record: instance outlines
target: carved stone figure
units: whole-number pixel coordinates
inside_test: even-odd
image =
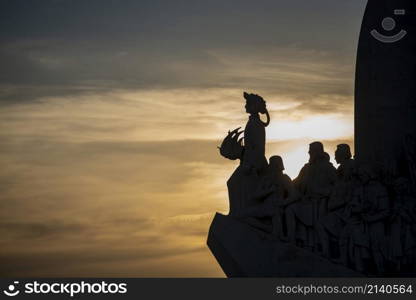
[[[356,269],[361,272],[365,271],[364,259],[372,258],[375,264],[378,273],[382,273],[384,269],[385,246],[386,242],[385,222],[389,216],[389,200],[387,190],[378,180],[374,171],[369,165],[361,165],[358,169],[359,184],[354,190],[353,199],[351,203],[351,212],[350,216],[346,221],[347,224],[343,231],[340,241],[341,258],[346,266],[351,260],[354,264]]]
[[[355,164],[354,159],[353,161],[352,156],[350,148],[348,144],[338,144],[335,153],[335,159],[339,166],[337,170],[337,173],[338,181],[344,181],[344,182],[353,180],[352,179],[354,174]]]
[[[266,175],[262,177],[262,181],[258,186],[258,190],[253,199],[257,204],[247,207],[241,209],[235,216],[239,218],[245,218],[245,221],[256,227],[267,230],[267,225],[262,223],[258,220],[254,220],[254,218],[259,218],[261,219],[270,218],[272,227],[269,229],[275,237],[286,241],[287,239],[284,233],[283,228],[284,212],[286,207],[298,199],[297,193],[289,176],[283,173],[284,169],[283,161],[280,156],[273,156],[269,159],[269,163]]]
[[[322,253],[325,257],[330,258],[332,257],[330,251],[330,241],[333,240],[337,246],[339,243],[339,237],[345,225],[345,218],[348,218],[350,212],[346,205],[352,200],[352,193],[354,186],[354,172],[355,166],[349,146],[346,144],[339,144],[335,153],[335,159],[339,166],[337,170],[337,180],[328,202],[328,215],[319,219],[317,226],[317,231],[322,247]]]
[[[284,223],[283,225],[285,209],[287,208],[287,206],[293,203],[298,200],[298,194],[295,189],[292,181],[289,176],[283,173],[284,169],[283,159],[279,156],[272,156],[269,160],[269,175],[272,181],[274,189],[274,193],[272,193],[271,197],[276,204],[276,211],[272,221],[273,225],[273,235],[283,240],[288,240],[283,231]]]
[[[242,163],[244,168],[248,170],[253,169],[253,171],[258,173],[267,168],[267,161],[265,157],[265,127],[269,125],[270,119],[266,106],[266,104],[263,98],[257,95],[244,93],[244,97],[246,100],[246,106],[245,104],[246,112],[250,115],[244,131],[244,150]],[[259,113],[266,114],[267,120],[265,124],[260,118]]]
[[[309,151],[310,159],[308,163],[303,167],[298,176],[294,181],[295,187],[300,194],[301,200],[289,206],[286,214],[289,239],[295,243],[297,238],[302,241],[305,247],[316,250],[316,244],[317,240],[315,236],[314,230],[317,220],[321,217],[326,215],[327,211],[327,202],[333,187],[336,181],[336,170],[330,162],[325,154],[322,143],[318,142],[310,143]]]
[[[246,112],[250,115],[244,131],[244,147],[242,141],[239,137],[242,132],[237,129],[229,133],[222,143],[220,150],[221,155],[232,160],[240,159],[240,164],[234,172],[227,182],[229,196],[230,210],[229,215],[239,215],[242,209],[261,203],[257,196],[260,185],[264,182],[263,178],[267,170],[267,161],[265,157],[265,127],[269,124],[270,119],[264,99],[258,95],[243,93],[246,100]],[[265,123],[261,120],[259,114],[266,114],[267,120]]]
[[[395,265],[398,272],[402,266],[413,263],[414,255],[416,248],[416,233],[415,229],[416,219],[415,209],[416,199],[410,192],[410,182],[405,178],[397,178],[394,188],[395,194],[392,213],[390,217],[390,259]]]

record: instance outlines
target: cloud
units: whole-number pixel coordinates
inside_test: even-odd
[[[88,95],[109,92],[118,89],[135,91],[156,90],[178,91],[197,90],[202,93],[208,89],[239,90],[251,90],[268,96],[284,98],[297,99],[305,106],[313,107],[321,106],[319,102],[324,97],[337,104],[341,105],[352,98],[354,66],[354,57],[326,51],[305,50],[295,46],[289,47],[268,46],[260,49],[248,45],[243,51],[230,48],[210,48],[197,50],[199,54],[182,57],[177,57],[173,54],[155,53],[155,51],[144,52],[140,49],[132,49],[131,53],[118,57],[116,53],[109,50],[87,51],[81,49],[65,54],[72,45],[64,41],[58,41],[62,49],[50,50],[48,44],[56,46],[56,41],[42,41],[43,46],[38,50],[26,50],[36,46],[9,45],[3,56],[0,52],[0,58],[4,59],[4,68],[0,76],[1,91],[0,100],[6,105],[38,100],[46,97]],[[9,59],[7,52],[20,57]],[[47,52],[59,52],[58,58]],[[15,67],[15,61],[20,62]],[[52,62],[57,65],[51,67]],[[39,42],[26,42],[35,44]]]
[[[131,141],[202,140],[218,140],[217,146],[228,130],[243,126],[248,118],[244,110],[244,101],[241,90],[235,89],[173,89],[171,90],[155,90],[137,91],[115,90],[111,92],[93,93],[81,96],[52,97],[44,98],[40,102],[2,107],[0,110],[2,135],[7,140],[22,140],[42,143],[42,139],[59,142],[70,141],[76,143],[111,141]],[[272,118],[271,133],[270,138],[293,139],[304,137],[294,132],[292,137],[287,135],[298,126],[312,122],[317,123],[315,119],[332,120],[336,123],[342,135],[348,135],[348,131],[352,131],[353,117],[353,107],[352,98],[345,96],[321,96],[309,101],[271,93],[263,94],[267,102]],[[327,130],[330,128],[317,128],[309,125],[301,130],[305,136],[332,139],[334,134],[319,134],[323,129]],[[278,128],[293,128],[280,134]],[[184,153],[189,149],[183,149]]]
[[[104,222],[91,221],[83,224],[63,224],[58,221],[50,222],[27,223],[23,222],[6,223],[2,222],[0,226],[2,235],[0,257],[2,264],[1,276],[99,276],[167,277],[169,273],[175,276],[184,276],[188,273],[194,276],[222,276],[218,266],[208,263],[214,258],[210,259],[205,243],[207,232],[212,216],[206,213],[204,217],[197,215],[190,219],[181,219],[181,216],[165,219],[111,219]],[[197,265],[191,263],[196,255],[199,261]],[[166,265],[159,265],[162,261],[170,262]]]
[[[146,90],[153,89],[251,89],[270,94],[301,97],[305,103],[312,101],[319,95],[336,95],[351,96],[353,71],[359,26],[364,4],[360,1],[344,3],[321,0],[313,2],[299,1],[292,2],[263,1],[260,5],[245,1],[218,2],[184,1],[174,5],[161,1],[142,2],[127,1],[122,5],[115,6],[110,2],[89,1],[88,6],[80,1],[61,2],[57,1],[45,1],[40,6],[16,1],[3,4],[1,21],[0,72],[0,101],[5,105],[34,101],[47,97],[75,95],[110,91],[116,89]]]

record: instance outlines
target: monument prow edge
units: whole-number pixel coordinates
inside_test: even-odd
[[[363,275],[345,267],[345,266],[334,263],[322,257],[291,244],[273,239],[270,234],[262,233],[251,226],[233,217],[216,213],[209,230],[207,244],[213,254],[227,277],[363,277]]]

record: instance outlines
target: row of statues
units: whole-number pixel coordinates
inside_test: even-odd
[[[232,160],[240,159],[240,164],[227,183],[230,202],[230,215],[245,221],[258,229],[271,232],[273,237],[313,252],[337,263],[341,263],[362,273],[386,274],[387,270],[404,271],[408,268],[414,268],[416,261],[416,196],[410,179],[404,177],[384,176],[382,171],[369,164],[356,162],[352,157],[349,145],[345,144],[338,145],[334,156],[339,167],[335,168],[330,161],[330,155],[326,153],[322,142],[314,142],[309,145],[309,159],[294,180],[284,173],[284,165],[281,156],[271,156],[268,163],[265,157],[265,128],[271,120],[264,101],[259,95],[245,94],[246,110],[250,117],[244,130],[244,146],[239,128],[229,133],[220,148],[222,155]],[[261,121],[260,114],[264,114],[268,117],[266,122]]]

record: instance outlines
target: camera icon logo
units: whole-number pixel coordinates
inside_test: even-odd
[[[20,291],[16,289],[16,287],[19,283],[19,281],[14,281],[12,285],[11,283],[8,287],[8,289],[3,291],[5,295],[12,297],[13,297],[19,294],[20,292]]]
[[[371,31],[371,35],[376,39],[381,42],[386,43],[394,43],[399,41],[404,38],[407,34],[407,31],[402,29],[397,34],[393,35],[385,35],[379,32],[375,29]],[[384,30],[389,32],[395,29],[396,27],[396,22],[393,18],[389,17],[385,17],[382,21],[381,25]],[[393,11],[395,15],[405,15],[406,11],[403,9],[397,9]]]

